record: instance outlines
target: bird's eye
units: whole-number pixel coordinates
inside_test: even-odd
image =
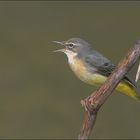
[[[69,45],[68,43],[68,48],[71,49],[75,46],[73,45],[75,44],[71,43]]]

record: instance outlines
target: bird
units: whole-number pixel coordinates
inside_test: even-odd
[[[116,67],[110,60],[97,51],[93,49],[89,43],[84,40],[80,38],[71,38],[65,41],[53,41],[53,42],[58,44],[64,47],[64,48],[53,51],[56,52],[61,52],[65,53],[68,59],[68,63],[71,69],[78,78],[82,81],[88,84],[93,86],[100,87],[106,81],[109,76],[113,71]],[[119,92],[131,97],[136,100],[140,101],[140,97],[137,93],[135,84],[126,76],[124,76],[122,80],[120,82],[115,89],[115,90],[119,91]]]

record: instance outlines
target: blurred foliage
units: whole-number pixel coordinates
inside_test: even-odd
[[[83,115],[83,109],[80,104],[80,100],[89,95],[96,88],[85,84],[78,80],[68,67],[66,55],[60,54],[56,54],[51,52],[59,47],[51,41],[56,40],[60,41],[68,39],[72,37],[79,37],[84,39],[93,45],[93,48],[99,51],[116,63],[124,56],[130,47],[132,47],[135,41],[140,35],[140,20],[139,16],[140,10],[140,3],[128,1],[124,2],[118,1],[119,2],[76,1],[66,2],[62,1],[58,2],[44,1],[19,1],[8,2],[0,1],[0,15],[1,19],[0,24],[0,65],[1,63],[0,73],[0,138],[77,138],[82,123]],[[121,94],[115,93],[107,101],[99,112],[94,130],[94,134],[90,138],[140,138],[139,128],[140,124],[140,104],[132,99]],[[138,81],[138,92],[139,90],[139,83]]]

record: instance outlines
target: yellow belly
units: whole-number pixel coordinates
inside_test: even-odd
[[[86,70],[88,69],[83,65],[85,64],[80,60],[76,60],[76,59],[72,62],[74,63],[70,63],[70,66],[73,71],[79,79],[88,84],[93,85],[98,87],[102,85],[107,79],[108,78],[97,73],[92,73]],[[136,93],[136,92],[133,86],[131,85],[127,82],[122,80],[118,85],[116,88],[116,90],[127,95],[132,97],[138,100],[140,100],[140,99]]]
[[[84,82],[88,83],[86,84],[96,85],[94,86],[99,86],[103,84],[106,80],[107,78],[104,76],[100,75],[96,73],[92,73],[88,71],[84,64],[83,62],[82,64],[82,60],[77,59],[73,59],[72,63],[69,63],[71,68],[77,77]]]

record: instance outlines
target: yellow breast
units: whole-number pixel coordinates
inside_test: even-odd
[[[72,53],[74,54],[68,54],[68,61],[71,68],[78,78],[86,83],[91,84],[89,85],[100,86],[107,80],[107,77],[104,76],[99,74],[100,73],[93,72],[95,71],[91,72],[89,71],[82,59],[77,58],[76,54]],[[138,100],[140,100],[140,96],[139,98],[134,88],[131,84],[130,86],[129,83],[123,81],[119,83],[116,89],[121,92]]]
[[[73,62],[68,64],[70,65],[70,66],[73,71],[80,79],[85,77],[86,79],[85,75],[86,77],[87,72],[86,67],[85,67],[83,62],[81,61],[83,60],[75,59],[77,58],[73,59]]]
[[[68,58],[69,64],[72,70],[76,75],[79,79],[87,83],[92,85],[96,85],[98,86],[104,83],[106,79],[107,78],[96,73],[91,73],[86,67],[84,62],[82,62],[84,61],[80,59],[75,56],[72,56]]]

